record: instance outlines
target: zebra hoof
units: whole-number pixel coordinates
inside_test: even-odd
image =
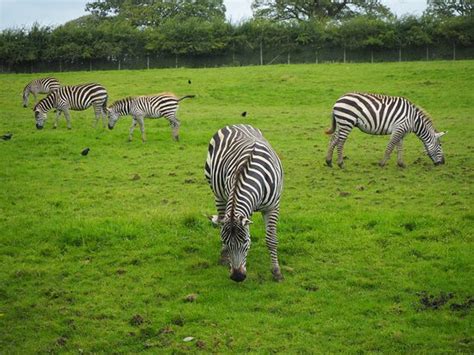
[[[278,269],[273,269],[272,272],[273,277],[274,281],[279,282],[283,281],[283,275],[282,275],[280,270]]]
[[[406,168],[406,165],[402,162],[397,162],[398,167],[402,168]]]
[[[386,163],[384,161],[380,161],[379,164],[380,167],[384,167]]]
[[[344,167],[344,162],[338,162],[338,164],[339,168],[344,169],[345,165]]]
[[[326,160],[326,164],[328,167],[332,167],[333,165],[332,164],[332,160]]]

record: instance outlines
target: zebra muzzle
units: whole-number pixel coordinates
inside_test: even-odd
[[[36,128],[39,130],[43,129],[43,126],[42,126],[38,124],[36,124]]]
[[[109,124],[108,123],[108,128],[111,130],[115,127],[113,126]]]
[[[239,269],[234,269],[232,268],[230,277],[233,281],[240,282],[244,281],[246,278],[246,272],[244,268],[240,267]]]

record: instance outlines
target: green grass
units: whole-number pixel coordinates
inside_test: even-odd
[[[44,131],[35,130],[32,109],[22,109],[20,93],[26,83],[37,75],[0,75],[0,133],[13,132],[13,140],[0,142],[0,348],[2,353],[60,352],[134,352],[138,351],[287,352],[474,352],[473,319],[469,301],[474,296],[473,248],[474,213],[473,209],[474,147],[473,113],[474,61],[386,64],[330,64],[207,69],[54,73],[65,85],[96,81],[108,88],[111,102],[125,96],[170,91],[178,95],[197,94],[195,99],[182,101],[179,114],[182,121],[181,142],[174,143],[166,120],[146,120],[148,142],[143,145],[137,129],[133,143],[126,142],[131,118],[123,118],[113,131],[92,128],[93,111],[72,112],[72,131],[68,131],[63,117],[57,130],[52,130],[52,111]],[[285,281],[273,283],[261,217],[254,214],[247,280],[239,284],[229,280],[227,268],[217,265],[220,248],[219,233],[203,215],[215,213],[212,194],[202,174],[209,139],[219,128],[232,123],[248,123],[260,128],[281,157],[286,174],[279,227],[279,254]],[[354,130],[346,143],[346,170],[324,167],[328,138],[323,132],[330,124],[331,107],[337,98],[348,91],[364,91],[405,96],[431,113],[437,129],[450,131],[443,139],[447,165],[434,167],[414,134],[407,137],[405,147],[406,169],[397,168],[394,155],[384,169],[378,166],[388,141],[388,136],[370,136]],[[185,302],[186,295],[197,294],[196,302]],[[90,154],[84,158],[79,152],[89,146]],[[187,335],[196,338],[190,342],[182,342]],[[440,300],[438,308],[429,305]]]

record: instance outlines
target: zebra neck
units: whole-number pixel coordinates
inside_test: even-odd
[[[52,95],[50,95],[40,101],[38,103],[35,108],[35,109],[39,108],[42,112],[47,112],[51,110],[54,106]]]
[[[130,101],[128,100],[124,100],[117,105],[116,110],[117,113],[122,116],[127,115],[130,113]]]
[[[430,120],[420,113],[418,113],[415,118],[414,131],[414,132],[417,136],[425,145],[425,146],[429,144],[435,137],[435,131]]]

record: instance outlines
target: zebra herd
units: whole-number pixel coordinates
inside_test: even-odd
[[[213,223],[221,227],[221,262],[230,266],[230,279],[239,282],[246,278],[246,259],[251,243],[249,229],[252,214],[258,211],[262,213],[266,231],[266,243],[271,257],[273,278],[278,281],[283,279],[278,261],[276,227],[279,216],[279,207],[283,184],[283,171],[280,159],[270,144],[258,129],[246,124],[238,124],[225,127],[217,131],[210,140],[205,167],[205,176],[214,195],[217,214],[210,219]],[[354,126],[366,133],[374,135],[392,135],[380,165],[385,165],[395,147],[398,153],[397,165],[405,167],[402,158],[402,144],[404,136],[413,131],[423,143],[427,153],[435,165],[445,164],[440,138],[446,132],[437,132],[427,113],[404,98],[373,94],[349,93],[338,99],[333,107],[332,126],[326,133],[332,134],[326,157],[326,164],[331,167],[333,152],[337,146],[339,168],[344,168],[343,153],[344,143]],[[23,103],[26,108],[30,92],[36,97],[36,93],[48,93],[47,97],[36,103],[33,109],[38,130],[43,128],[47,112],[53,108],[57,110],[54,128],[62,111],[71,129],[69,110],[84,110],[93,105],[97,122],[102,116],[104,126],[108,115],[108,126],[111,130],[120,116],[131,115],[133,120],[129,135],[130,141],[136,124],[140,126],[143,141],[145,142],[144,117],[165,117],[171,125],[173,138],[178,141],[180,123],[176,116],[179,101],[195,96],[189,95],[178,98],[169,92],[150,96],[128,97],[117,101],[107,108],[108,93],[100,84],[89,84],[61,87],[55,78],[46,78],[33,81],[26,86],[23,93]]]

